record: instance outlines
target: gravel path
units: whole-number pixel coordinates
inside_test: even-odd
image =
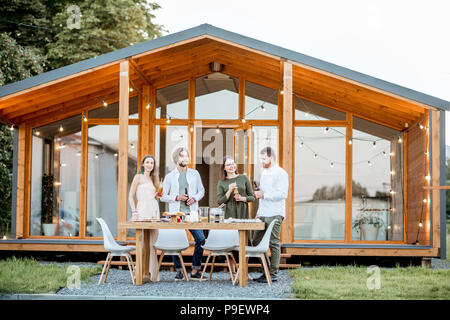
[[[167,271],[160,271],[160,281],[156,283],[146,283],[141,286],[134,286],[131,282],[130,272],[127,270],[110,269],[109,275],[106,283],[97,284],[100,274],[93,276],[90,283],[82,283],[80,289],[73,289],[63,288],[56,293],[59,295],[74,295],[81,296],[85,295],[94,296],[134,296],[163,297],[183,299],[287,299],[292,297],[290,286],[291,282],[291,278],[286,270],[280,270],[278,277],[278,281],[273,283],[270,287],[266,284],[262,284],[254,281],[249,281],[246,287],[233,286],[228,273],[222,272],[213,272],[212,281],[174,281],[175,273]],[[259,277],[260,273],[249,273],[254,278]],[[204,279],[208,279],[210,273],[205,273]]]

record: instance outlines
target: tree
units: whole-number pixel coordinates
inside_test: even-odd
[[[0,86],[27,78],[40,73],[43,71],[43,63],[45,59],[35,47],[23,47],[3,31],[0,35],[0,64],[3,68],[0,68]],[[8,233],[10,229],[11,214],[12,186],[12,171],[13,149],[13,134],[9,127],[0,123],[0,218],[0,234]]]
[[[153,23],[153,12],[161,6],[145,0],[2,0],[0,10],[0,86],[14,82],[57,68],[105,53],[160,36],[165,32],[162,26]],[[9,229],[11,221],[11,206],[13,134],[6,125],[0,123],[0,233],[5,234]],[[81,19],[80,29],[69,29],[66,22],[74,12],[66,11],[71,4],[80,7]]]
[[[157,4],[143,0],[86,0],[78,2],[78,8],[67,6],[54,17],[52,24],[54,29],[62,30],[56,34],[55,40],[47,45],[49,61],[53,67],[59,67],[86,59],[161,36],[164,31],[163,27],[152,22],[154,16],[151,12],[161,7]]]

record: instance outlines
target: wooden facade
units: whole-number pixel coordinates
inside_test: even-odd
[[[104,55],[106,59],[96,58],[101,62],[77,71],[79,64],[49,72],[44,80],[20,86],[16,90],[0,91],[0,119],[9,125],[14,125],[17,142],[14,151],[17,157],[15,189],[13,239],[0,241],[0,250],[75,251],[103,251],[101,237],[87,236],[88,152],[88,128],[95,125],[119,125],[117,196],[110,197],[118,207],[118,225],[127,220],[129,153],[129,125],[138,126],[137,160],[146,154],[157,154],[156,145],[162,142],[156,139],[158,129],[161,138],[169,123],[162,113],[158,118],[156,112],[158,90],[187,81],[187,117],[183,119],[170,119],[170,126],[178,125],[187,127],[189,151],[194,156],[199,147],[196,143],[197,130],[204,128],[243,130],[247,149],[245,166],[248,176],[253,180],[254,160],[252,127],[272,126],[278,129],[278,162],[288,173],[291,185],[286,203],[286,217],[282,227],[282,251],[295,255],[378,256],[442,257],[442,216],[446,212],[441,206],[446,194],[441,190],[425,188],[441,186],[443,171],[441,150],[445,125],[442,119],[445,108],[435,104],[433,99],[415,99],[415,94],[406,94],[393,85],[391,90],[386,90],[386,84],[375,86],[376,81],[365,81],[368,76],[348,77],[329,68],[320,68],[294,55],[283,54],[286,50],[264,44],[255,45],[248,39],[207,25],[207,31],[188,31],[173,39],[169,36],[149,42],[148,49],[136,46],[120,50],[124,54]],[[402,240],[371,241],[352,238],[353,132],[358,122],[366,121],[400,133],[403,138],[401,167],[404,173],[396,180],[402,184]],[[345,220],[342,239],[294,239],[294,204],[296,128],[335,127],[345,131]],[[54,236],[32,235],[30,229],[32,138],[37,128],[63,121],[74,116],[80,116],[81,135],[79,193],[79,232],[77,236]],[[238,117],[234,119],[196,119],[196,79],[211,74],[212,62],[222,65],[221,73],[238,79]],[[247,81],[277,91],[277,119],[245,119],[246,87]],[[343,119],[302,120],[296,119],[296,99],[301,99],[343,114]],[[118,102],[118,116],[113,118],[90,118],[90,112],[102,108],[104,103],[110,105]],[[138,118],[130,118],[130,100],[133,96],[138,98]],[[116,237],[121,241],[134,240],[119,226]],[[191,167],[196,168],[196,158],[192,156]]]

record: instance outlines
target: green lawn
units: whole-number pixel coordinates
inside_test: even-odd
[[[25,293],[55,293],[61,287],[66,287],[68,278],[74,275],[68,272],[68,266],[62,266],[55,263],[47,264],[42,264],[33,259],[27,258],[17,258],[13,257],[0,261],[0,294]],[[90,276],[101,272],[101,267],[97,266],[92,268],[81,268],[81,282],[89,281]]]
[[[387,269],[380,268],[380,288],[370,290],[367,285],[368,279],[373,276],[373,273],[367,273],[367,267],[345,266],[326,267],[325,266],[310,269],[302,268],[290,271],[293,279],[292,286],[292,290],[296,298],[301,299],[325,299],[364,300],[368,299],[385,300],[408,299],[450,299],[450,269],[433,269],[418,267],[395,268]],[[369,281],[369,285],[375,283]]]

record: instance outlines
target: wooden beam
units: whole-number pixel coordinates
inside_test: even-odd
[[[440,186],[440,162],[441,158],[440,151],[440,111],[431,111],[431,178],[432,186]],[[440,207],[440,190],[434,190],[432,193],[432,240],[433,248],[440,248],[440,233],[441,227],[445,228],[447,226],[440,226],[440,216],[441,212]]]
[[[81,146],[80,169],[80,193],[79,230],[79,237],[86,237],[87,206],[87,174],[88,152],[88,123],[85,121],[83,121],[85,115],[87,118],[87,111],[84,111],[82,115],[81,132]]]
[[[152,107],[154,110],[154,106],[151,102],[151,86],[145,85],[143,88],[143,96],[140,96],[141,122],[141,132],[140,136],[141,154],[140,159],[145,155],[150,154],[154,154],[150,147],[150,114]],[[148,104],[151,106],[147,109]]]
[[[120,63],[119,106],[119,135],[118,180],[118,192],[117,196],[118,202],[118,238],[122,241],[126,240],[126,229],[120,226],[122,223],[126,222],[127,218],[128,181],[128,128],[129,106],[129,65],[128,60]]]
[[[282,131],[282,135],[283,155],[281,165],[287,173],[289,178],[289,185],[290,185],[286,202],[286,221],[284,224],[281,239],[282,242],[291,242],[293,238],[293,191],[292,193],[294,180],[293,175],[293,119],[294,115],[292,94],[293,96],[292,79],[292,64],[285,62],[283,64],[283,108]]]
[[[245,90],[246,86],[245,85],[245,81],[246,81],[244,76],[240,76],[239,79],[239,97],[238,114],[239,119],[244,119],[245,117]]]
[[[345,188],[346,192],[345,213],[345,241],[348,242],[352,241],[352,180],[353,174],[352,170],[353,166],[353,144],[349,144],[349,140],[353,138],[353,117],[352,113],[347,112],[346,115],[347,119],[346,138],[345,144],[346,152],[346,184]]]
[[[20,239],[24,237],[24,227],[25,205],[25,191],[26,161],[26,125],[21,125],[18,129],[18,143],[17,152],[18,156],[17,161],[17,189],[16,222],[16,237]]]
[[[141,70],[140,68],[133,59],[129,59],[129,62],[130,64],[133,68],[136,73],[147,86],[152,86],[151,82],[150,81],[147,77]]]

